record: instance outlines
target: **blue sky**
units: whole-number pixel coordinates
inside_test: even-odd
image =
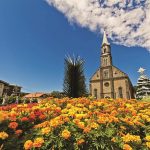
[[[85,73],[87,85],[88,87],[89,79],[99,66],[100,64],[100,48],[102,40],[102,35],[98,33],[89,31],[89,29],[80,27],[80,26],[68,22],[67,18],[53,7],[49,6],[44,0],[0,0],[0,70],[0,79],[14,84],[20,85],[23,87],[23,91],[30,92],[41,91],[50,92],[48,91],[58,90],[62,91],[64,74],[64,58],[66,54],[71,54],[80,55],[85,61]],[[114,44],[109,40],[111,44],[113,60],[113,64],[129,75],[132,82],[135,86],[139,75],[137,71],[139,67],[143,67],[148,70],[146,70],[146,74],[150,77],[150,54],[145,48],[135,47],[127,47]]]

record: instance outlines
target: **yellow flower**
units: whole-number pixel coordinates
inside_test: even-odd
[[[66,129],[64,130],[63,130],[61,135],[62,135],[63,138],[68,139],[71,135],[71,133]]]
[[[146,142],[146,145],[149,149],[150,147],[150,142]]]
[[[96,123],[94,122],[92,122],[90,126],[92,126],[90,127],[96,129],[100,126]]]
[[[33,142],[31,140],[27,140],[24,145],[25,150],[28,150],[32,148],[33,146]]]
[[[123,150],[132,150],[132,147],[130,145],[126,144],[123,145]]]
[[[79,139],[77,142],[78,145],[80,145],[84,143],[86,141],[83,139]]]
[[[4,132],[0,132],[0,139],[4,140],[4,139],[8,138],[8,134],[7,133],[3,131]]]
[[[38,138],[37,138],[34,140],[33,147],[37,147],[40,148],[44,142],[44,139],[40,137]]]
[[[146,141],[150,141],[150,135],[145,137]]]
[[[79,128],[84,129],[85,125],[84,126],[84,122],[80,122],[77,124]]]
[[[50,127],[44,127],[46,128],[42,128],[41,133],[43,134],[47,134],[51,131]]]
[[[141,142],[140,136],[132,135],[131,136],[128,132],[128,134],[122,137],[122,138],[125,143],[130,142]]]

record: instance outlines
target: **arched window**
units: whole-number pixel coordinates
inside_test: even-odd
[[[120,87],[118,88],[119,98],[123,98],[123,96],[122,87]]]
[[[97,100],[97,89],[94,89],[94,96]]]

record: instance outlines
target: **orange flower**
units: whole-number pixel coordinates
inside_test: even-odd
[[[22,130],[17,130],[16,129],[15,134],[19,136],[21,133],[22,135]]]
[[[77,142],[78,145],[80,145],[84,143],[86,141],[83,139],[79,139]]]
[[[126,144],[123,145],[123,150],[132,150],[132,147],[130,145]]]
[[[67,139],[71,136],[70,132],[66,129],[62,131],[62,134],[61,134],[63,138]]]
[[[38,139],[37,137],[34,141],[33,146],[34,147],[40,148],[44,142],[44,139],[40,137]]]
[[[77,124],[81,121],[78,119],[73,119],[73,121],[76,125]]]
[[[33,142],[31,140],[27,140],[24,145],[25,150],[28,150],[32,148],[33,146]]]
[[[91,130],[91,128],[89,127],[85,127],[83,131],[85,133],[89,133]]]
[[[24,117],[22,118],[21,119],[22,122],[30,120],[26,117]]]
[[[80,122],[77,124],[79,128],[84,129],[85,125],[84,126],[84,122]]]
[[[42,114],[38,117],[42,120],[43,120],[47,117],[43,114]]]
[[[114,136],[111,140],[112,142],[116,142],[116,138],[115,140]]]
[[[14,129],[14,130],[18,127],[18,123],[16,122],[12,122],[9,124],[9,128]]]

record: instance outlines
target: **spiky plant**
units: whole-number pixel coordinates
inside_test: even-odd
[[[85,78],[84,73],[84,60],[79,57],[80,56],[74,57],[67,56],[65,59],[65,72],[63,88],[65,94],[69,97],[73,97],[75,98],[85,96],[86,92]]]

